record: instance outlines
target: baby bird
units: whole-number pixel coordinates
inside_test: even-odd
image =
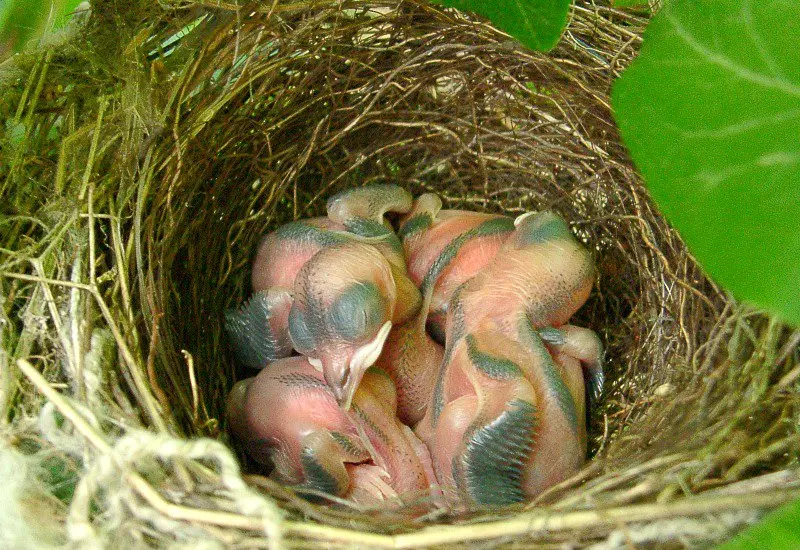
[[[399,231],[407,259],[409,274],[413,282],[419,286],[422,294],[431,286],[432,292],[427,321],[427,327],[437,342],[444,345],[444,333],[448,303],[455,289],[479,272],[490,263],[514,228],[512,220],[504,216],[457,210],[442,210],[439,196],[432,194],[423,194],[415,201],[414,208],[403,220]]]
[[[406,273],[402,247],[397,237],[385,221],[383,216],[388,212],[405,212],[410,209],[412,199],[408,192],[395,185],[376,185],[344,191],[334,196],[327,202],[331,217],[312,218],[286,224],[262,238],[256,252],[251,279],[254,294],[248,302],[239,309],[226,312],[226,329],[237,357],[242,364],[252,368],[259,368],[276,359],[289,356],[292,350],[287,321],[293,300],[294,281],[302,267],[320,250],[342,243],[356,241],[372,244],[385,255],[390,264],[401,299],[398,305],[398,317],[403,321],[415,314],[421,301],[419,292]]]
[[[259,243],[253,265],[251,279],[253,293],[275,288],[291,289],[297,274],[306,262],[320,250],[347,240],[347,235],[343,234],[344,226],[326,217],[318,217],[287,223],[263,237]]]
[[[462,498],[477,504],[506,504],[532,497],[575,472],[584,460],[586,449],[583,367],[587,369],[590,389],[602,386],[599,340],[588,335],[591,331],[563,325],[587,298],[593,281],[593,267],[589,253],[577,242],[564,221],[550,212],[517,218],[515,230],[488,266],[452,293],[446,330],[447,347],[428,413],[417,427],[417,433],[431,448],[434,468],[448,496],[456,501]],[[554,361],[544,340],[558,353]]]
[[[356,389],[364,373],[378,359],[394,322],[398,322],[397,307],[397,289],[389,262],[375,247],[359,242],[347,242],[318,252],[298,273],[294,287],[294,302],[288,317],[289,332],[295,350],[308,357],[311,364],[320,369],[338,402],[344,409],[348,409]]]
[[[427,450],[411,431],[396,420],[394,389],[386,374],[374,368],[366,373],[353,401],[353,410],[348,412],[341,409],[320,373],[303,357],[290,357],[272,363],[255,377],[236,384],[228,397],[228,421],[235,436],[244,443],[246,451],[258,462],[274,464],[273,476],[279,481],[319,492],[345,497],[362,504],[385,502],[410,501],[435,483]]]
[[[261,368],[268,363],[291,354],[292,348],[288,330],[288,317],[293,301],[294,280],[300,270],[319,250],[349,240],[341,230],[342,226],[326,218],[314,218],[285,224],[264,237],[259,244],[254,262],[251,279],[254,293],[244,305],[236,310],[228,310],[225,315],[225,326],[238,360],[248,368]]]
[[[388,212],[404,214],[411,209],[413,200],[410,193],[397,185],[389,184],[376,184],[364,187],[348,189],[333,196],[327,201],[327,210],[329,218],[336,223],[341,223],[348,233],[361,237],[362,241],[376,246],[389,262],[398,292],[398,322],[404,322],[416,313],[421,303],[421,296],[417,287],[408,275],[405,256],[400,240],[385,217]]]
[[[440,198],[433,194],[424,194],[417,199],[412,210],[401,223],[400,233],[408,260],[410,276],[420,288],[424,301],[417,316],[405,324],[395,327],[390,334],[377,364],[392,376],[397,388],[399,418],[408,425],[414,426],[423,418],[428,408],[444,354],[444,338],[447,303],[454,289],[474,275],[489,263],[513,227],[511,219],[500,216],[453,210],[442,211]]]

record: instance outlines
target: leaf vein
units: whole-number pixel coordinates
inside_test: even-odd
[[[770,167],[783,165],[788,166],[800,163],[800,151],[775,151],[775,152],[763,154],[758,158],[757,163],[759,166]]]
[[[745,67],[726,56],[712,50],[701,43],[684,27],[675,15],[667,10],[665,16],[672,25],[674,30],[687,46],[706,59],[709,63],[727,71],[739,78],[767,88],[773,89],[794,97],[800,97],[800,87],[782,78],[771,77]]]
[[[695,130],[688,130],[669,123],[667,126],[676,131],[684,138],[692,139],[715,138],[722,138],[740,135],[750,130],[753,130],[767,126],[783,123],[794,119],[800,117],[800,109],[797,109],[778,113],[768,117],[758,117],[740,121],[716,128],[701,129]]]
[[[754,45],[762,60],[769,68],[774,76],[786,80],[786,75],[782,73],[766,46],[761,36],[753,25],[753,21],[750,0],[745,0],[742,5],[742,18],[748,35]]]
[[[514,0],[514,4],[515,3],[522,17],[525,24],[532,36],[536,37],[537,42],[539,41],[538,36],[536,30],[537,30],[530,19],[528,14],[524,8],[519,0]]]

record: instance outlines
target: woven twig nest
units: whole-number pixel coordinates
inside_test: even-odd
[[[131,2],[128,11],[98,0],[86,28],[70,41],[5,63],[0,107],[6,120],[0,167],[0,318],[3,430],[2,467],[20,473],[8,490],[17,519],[0,543],[64,543],[80,546],[306,547],[321,543],[331,547],[526,546],[704,545],[722,539],[798,494],[798,335],[763,314],[740,307],[706,279],[678,237],[656,211],[619,142],[608,105],[609,85],[635,54],[644,20],[604,7],[578,3],[560,47],[549,54],[533,54],[481,22],[416,1],[285,2],[252,6],[186,0],[153,5]],[[282,222],[323,212],[325,198],[345,187],[377,182],[398,183],[413,192],[437,191],[449,206],[512,214],[547,208],[560,213],[597,257],[596,288],[574,322],[597,331],[606,344],[608,383],[591,425],[591,459],[578,475],[526,505],[448,517],[311,504],[261,475],[228,446],[222,417],[226,392],[245,372],[237,372],[223,335],[222,312],[245,297],[252,253],[260,236]],[[49,507],[31,512],[32,495]]]

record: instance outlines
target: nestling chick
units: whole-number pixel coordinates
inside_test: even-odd
[[[235,436],[242,440],[248,453],[261,463],[274,463],[273,477],[281,482],[352,499],[363,504],[406,498],[410,500],[435,483],[427,450],[408,428],[399,423],[395,416],[394,390],[388,377],[379,371],[372,370],[364,375],[363,382],[354,398],[352,411],[348,412],[341,409],[320,373],[303,357],[290,357],[272,363],[255,377],[238,383],[229,396],[228,419]]]
[[[435,471],[448,500],[457,507],[467,503],[486,505],[502,505],[520,502],[567,477],[579,468],[585,456],[585,440],[583,420],[575,403],[584,399],[580,369],[569,379],[580,384],[572,388],[564,383],[559,369],[531,327],[520,326],[528,335],[519,334],[519,340],[507,337],[488,322],[459,341],[449,357],[438,403],[443,404],[429,433],[422,432],[421,437],[430,447]]]
[[[457,299],[464,321],[463,327],[456,324],[454,338],[470,332],[472,325],[490,317],[502,329],[513,336],[520,314],[524,313],[535,328],[541,329],[543,338],[556,349],[580,360],[585,370],[592,403],[599,397],[603,382],[602,359],[602,346],[595,334],[587,329],[554,331],[553,327],[562,327],[587,299],[594,281],[594,266],[590,252],[578,242],[563,219],[552,212],[523,214],[514,221],[516,228],[503,245],[492,263],[459,290]]]
[[[598,371],[602,377],[597,339],[591,340],[583,330],[560,328],[587,298],[594,277],[590,254],[576,240],[563,220],[550,212],[517,218],[517,227],[487,267],[456,290],[451,298],[447,323],[445,356],[428,413],[416,431],[430,447],[436,473],[448,496],[455,501],[465,498],[477,504],[506,504],[523,500],[566,478],[580,467],[585,455],[584,378],[580,358],[586,362],[590,387],[595,388]],[[554,360],[543,340],[542,332],[558,352],[558,360]]]
[[[527,313],[535,327],[550,327],[564,325],[587,299],[594,280],[594,269],[590,253],[575,239],[565,221],[549,211],[537,214],[520,216],[516,221],[518,225],[489,265],[459,289],[457,300],[463,313],[464,327],[457,326],[458,332],[469,333],[474,326],[486,318],[492,318],[499,326],[513,329],[521,313]]]
[[[251,279],[254,296],[240,309],[226,312],[226,328],[238,359],[248,367],[259,368],[276,359],[290,356],[292,348],[287,321],[293,298],[294,281],[302,267],[320,250],[345,242],[362,241],[373,245],[385,255],[390,264],[401,299],[398,303],[398,318],[403,321],[415,314],[421,301],[419,291],[408,278],[399,240],[383,218],[386,212],[406,212],[411,206],[411,195],[400,187],[392,185],[377,185],[347,190],[329,199],[328,206],[332,218],[324,217],[302,220],[286,224],[262,238],[255,257]]]
[[[387,184],[378,184],[357,188],[349,189],[332,196],[327,203],[328,217],[337,223],[341,223],[349,234],[362,238],[363,242],[374,245],[386,258],[390,265],[398,292],[396,324],[404,322],[416,314],[421,303],[421,294],[407,272],[406,261],[402,245],[392,227],[385,218],[386,212],[407,213],[412,207],[412,195],[397,185]]]
[[[341,406],[347,409],[365,371],[378,359],[395,317],[397,293],[391,268],[385,257],[372,246],[356,242],[349,242],[319,251],[299,272],[294,287],[294,301],[289,316],[289,332],[295,350],[308,357],[311,364],[319,368]]]
[[[226,330],[237,358],[244,365],[251,368],[261,368],[268,363],[291,354],[292,348],[288,330],[288,316],[292,305],[294,280],[304,264],[320,250],[348,240],[347,236],[340,231],[341,226],[325,218],[315,218],[286,224],[265,236],[260,243],[255,257],[251,279],[254,293],[242,307],[225,313]]]
[[[415,201],[413,210],[401,221],[400,232],[410,268],[410,277],[418,284],[423,295],[423,305],[414,319],[392,330],[378,364],[392,376],[398,391],[398,416],[413,427],[422,419],[428,408],[444,354],[443,348],[447,303],[455,288],[484,268],[492,259],[513,227],[512,219],[501,216],[453,210],[441,210],[440,198],[433,194],[424,194]],[[426,327],[433,335],[433,339],[426,331]]]

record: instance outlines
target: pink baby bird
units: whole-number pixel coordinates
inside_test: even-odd
[[[506,332],[513,334],[519,316],[524,313],[545,342],[559,354],[564,353],[578,359],[585,370],[590,402],[596,401],[601,391],[604,378],[602,367],[602,345],[593,331],[566,325],[570,318],[588,299],[594,280],[594,266],[590,252],[578,242],[563,219],[552,212],[522,214],[515,221],[516,229],[507,240],[491,265],[463,287],[457,300],[463,313],[464,325],[458,332],[469,332],[471,324],[482,318],[491,318]]]
[[[447,496],[454,502],[496,505],[518,502],[535,495],[577,471],[585,458],[584,367],[592,393],[602,386],[601,350],[598,339],[589,337],[585,331],[562,326],[586,300],[594,278],[590,254],[575,239],[564,220],[549,212],[517,219],[517,227],[488,267],[457,289],[450,302],[446,332],[447,346],[430,408],[416,431],[431,449],[434,468]],[[554,360],[545,342],[545,337],[557,351],[559,360]]]
[[[397,288],[389,261],[373,246],[359,242],[348,242],[319,251],[299,272],[294,287],[294,301],[289,316],[289,331],[295,349],[309,358],[310,363],[320,369],[337,400],[343,408],[347,409],[364,373],[379,357],[393,324],[407,320],[407,312],[398,298]]]
[[[409,276],[420,288],[423,298],[423,305],[415,318],[393,329],[386,343],[378,364],[392,376],[398,391],[398,416],[406,423],[413,426],[423,418],[429,406],[444,354],[444,331],[448,300],[456,288],[486,266],[496,254],[505,239],[514,228],[512,220],[503,216],[454,210],[442,210],[440,198],[433,194],[424,194],[416,199],[413,210],[401,221],[400,233],[409,266]],[[426,327],[434,336],[428,334]]]
[[[285,224],[264,237],[258,246],[251,277],[254,294],[246,304],[239,309],[226,312],[226,328],[234,349],[240,362],[252,368],[260,368],[269,362],[291,354],[292,346],[288,328],[288,317],[293,301],[294,282],[302,267],[322,249],[352,241],[365,242],[373,245],[385,255],[390,264],[396,284],[403,299],[398,309],[400,317],[409,317],[415,313],[421,300],[419,292],[407,276],[400,242],[383,218],[387,212],[407,212],[411,207],[411,195],[400,187],[392,185],[375,185],[344,191],[331,198],[327,205],[332,217],[313,218]]]
[[[374,369],[366,373],[353,399],[352,411],[343,411],[320,373],[305,357],[291,357],[272,362],[255,377],[236,383],[228,399],[228,419],[235,436],[243,442],[248,453],[259,462],[274,464],[273,476],[280,482],[347,498],[363,504],[408,502],[426,493],[435,483],[427,450],[411,431],[396,419],[394,389],[386,374]]]

